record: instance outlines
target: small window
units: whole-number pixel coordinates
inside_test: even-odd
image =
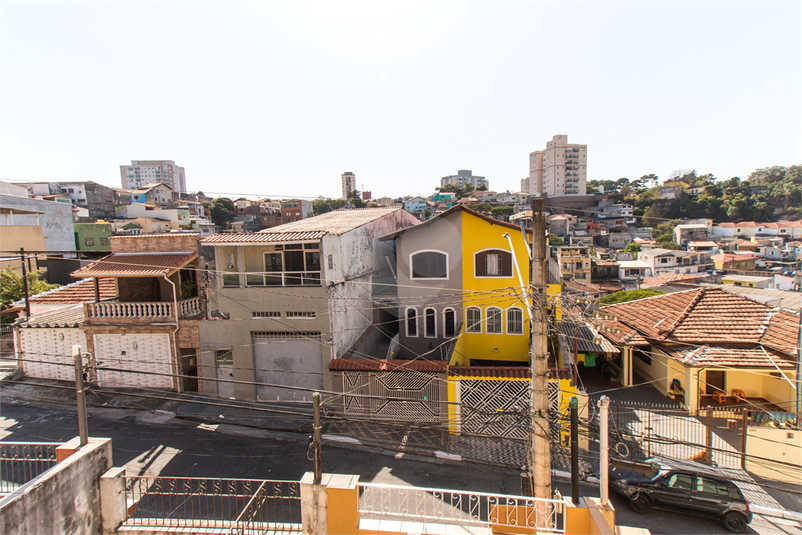
[[[94,244],[94,239],[92,238],[85,238],[85,245],[88,246],[93,246]]]
[[[233,352],[229,349],[224,350],[217,350],[215,353],[216,362],[218,366],[233,366]]]
[[[223,281],[223,287],[239,287],[239,275],[236,273],[224,273],[222,277]]]
[[[408,337],[417,337],[417,311],[413,308],[409,308],[406,312],[406,333]]]
[[[507,334],[523,334],[523,311],[519,308],[511,308],[507,310]]]
[[[109,245],[109,238],[102,237],[101,239],[100,237],[100,245]]]
[[[512,276],[512,265],[511,254],[505,250],[493,249],[479,252],[475,254],[475,276],[480,277],[508,277]]]
[[[267,318],[280,318],[282,314],[278,311],[254,311],[252,314],[252,318],[256,319]]]
[[[477,307],[471,307],[466,310],[467,332],[478,333],[482,333],[482,327],[481,323],[482,321],[481,310]]]
[[[448,278],[448,267],[447,254],[435,251],[422,251],[411,255],[411,262],[412,270],[411,277],[424,279],[435,278]]]
[[[502,312],[500,308],[496,307],[491,307],[487,309],[487,325],[486,332],[490,334],[502,334]]]
[[[455,313],[453,309],[446,309],[444,312],[444,337],[449,338],[454,337],[456,333],[455,324],[456,324],[455,317]]]
[[[431,308],[427,308],[424,312],[425,316],[425,337],[436,337],[436,313],[435,309]]]
[[[313,311],[290,311],[286,312],[286,319],[313,319],[316,317],[316,313]]]

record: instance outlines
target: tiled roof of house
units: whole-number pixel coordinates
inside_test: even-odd
[[[629,327],[647,339],[711,345],[730,344],[761,344],[786,353],[794,354],[799,330],[799,315],[789,312],[781,311],[759,302],[715,288],[704,287],[605,307],[599,311],[597,321],[610,322],[607,326],[615,330]],[[609,331],[600,328],[601,333],[607,335]]]
[[[77,305],[59,308],[33,315],[18,325],[23,328],[67,328],[76,327],[85,320],[84,307],[82,303]]]
[[[733,367],[766,368],[775,369],[775,365],[780,368],[794,368],[794,362],[786,355],[770,349],[766,350],[760,347],[748,348],[726,347],[704,345],[700,347],[673,347],[669,348],[658,346],[660,350],[686,366],[722,366]]]
[[[439,219],[447,217],[454,213],[462,211],[498,226],[520,231],[520,227],[514,224],[499,220],[470,209],[462,205],[455,205],[450,209],[435,216],[422,223],[391,233],[380,238],[382,240],[386,240],[394,238],[407,232],[421,229],[427,227]],[[531,233],[532,229],[526,229],[527,234]]]
[[[464,377],[487,377],[509,379],[531,379],[531,369],[527,366],[460,366],[449,366],[449,376]]]
[[[94,281],[90,280],[85,280],[56,288],[30,297],[30,302],[36,304],[63,304],[93,302],[95,301],[95,288]],[[111,299],[117,297],[117,290],[116,281],[111,278],[98,278],[100,300]],[[24,299],[13,304],[24,304]]]
[[[72,273],[74,278],[93,277],[134,277],[141,276],[148,277],[170,275],[195,260],[198,256],[196,252],[165,252],[163,253],[114,253],[99,260]]]
[[[340,358],[336,359],[332,359],[329,368],[332,371],[401,371],[436,372],[445,372],[448,367],[448,362],[444,361],[414,360],[389,360],[367,359],[347,359]]]
[[[647,347],[651,344],[635,330],[619,322],[611,320],[606,320],[601,317],[596,317],[591,320],[591,322],[599,333],[603,335],[614,343],[620,345],[630,345],[638,347]]]
[[[306,232],[266,232],[244,233],[230,233],[218,234],[202,239],[203,245],[221,245],[254,243],[252,244],[314,241],[318,241],[328,233],[325,231],[308,231]],[[279,227],[272,227],[271,231]]]

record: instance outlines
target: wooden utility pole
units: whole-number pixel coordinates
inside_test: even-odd
[[[548,326],[546,293],[547,289],[546,225],[545,198],[532,199],[533,230],[532,245],[533,270],[530,285],[532,300],[530,357],[532,379],[531,390],[531,408],[532,412],[531,433],[531,467],[534,496],[538,498],[552,498],[551,473],[548,387]]]
[[[321,424],[320,426],[320,394],[317,392],[313,392],[313,407],[314,411],[313,430],[313,445],[314,467],[314,485],[320,485],[322,477]]]
[[[72,345],[72,355],[74,362],[77,403],[80,445],[85,446],[88,442],[88,428],[85,397],[82,358],[82,349],[80,345]]]

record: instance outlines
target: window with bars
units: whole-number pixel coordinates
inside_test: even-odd
[[[281,318],[281,312],[277,311],[254,311],[252,314],[252,318]]]
[[[413,308],[409,308],[406,312],[406,332],[407,336],[412,337],[417,337],[417,311]]]
[[[481,251],[475,254],[475,276],[480,277],[508,277],[512,276],[512,258],[510,253],[506,251],[496,249],[492,250]]]
[[[466,331],[473,333],[482,333],[482,318],[481,309],[477,307],[469,307],[466,311],[466,319],[467,327]]]
[[[424,312],[425,318],[425,337],[436,337],[436,313],[435,309],[431,308],[427,308]]]
[[[316,316],[316,312],[312,311],[290,311],[286,312],[286,319],[314,319]]]
[[[502,312],[500,308],[496,307],[491,307],[487,309],[487,323],[486,332],[489,334],[502,334]]]
[[[507,334],[523,334],[523,311],[519,308],[510,308],[507,312]]]
[[[446,309],[444,312],[444,336],[448,338],[455,336],[456,332],[456,326],[455,311],[452,309]]]

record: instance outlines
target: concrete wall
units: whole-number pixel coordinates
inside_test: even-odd
[[[194,233],[181,233],[179,234],[151,235],[147,236],[117,236],[111,238],[111,247],[113,253],[124,252],[193,252],[198,250],[198,245],[199,235]]]
[[[5,195],[0,195],[0,208],[7,210],[15,210],[43,212],[37,216],[36,214],[24,215],[14,214],[12,223],[6,223],[6,218],[0,218],[0,225],[17,225],[34,226],[38,224],[42,227],[45,247],[48,251],[74,251],[74,229],[71,204],[62,203]],[[75,257],[75,253],[68,253],[67,257]]]
[[[0,501],[0,533],[8,535],[54,533],[73,535],[92,535],[102,532],[99,477],[112,466],[111,439],[90,438],[89,444],[79,449],[67,458]],[[74,449],[78,445],[71,441],[64,446]]]
[[[798,485],[802,478],[802,432],[797,430],[781,429],[766,427],[749,427],[747,431],[746,452],[746,470],[759,476]],[[749,456],[754,456],[762,459],[756,459]]]

